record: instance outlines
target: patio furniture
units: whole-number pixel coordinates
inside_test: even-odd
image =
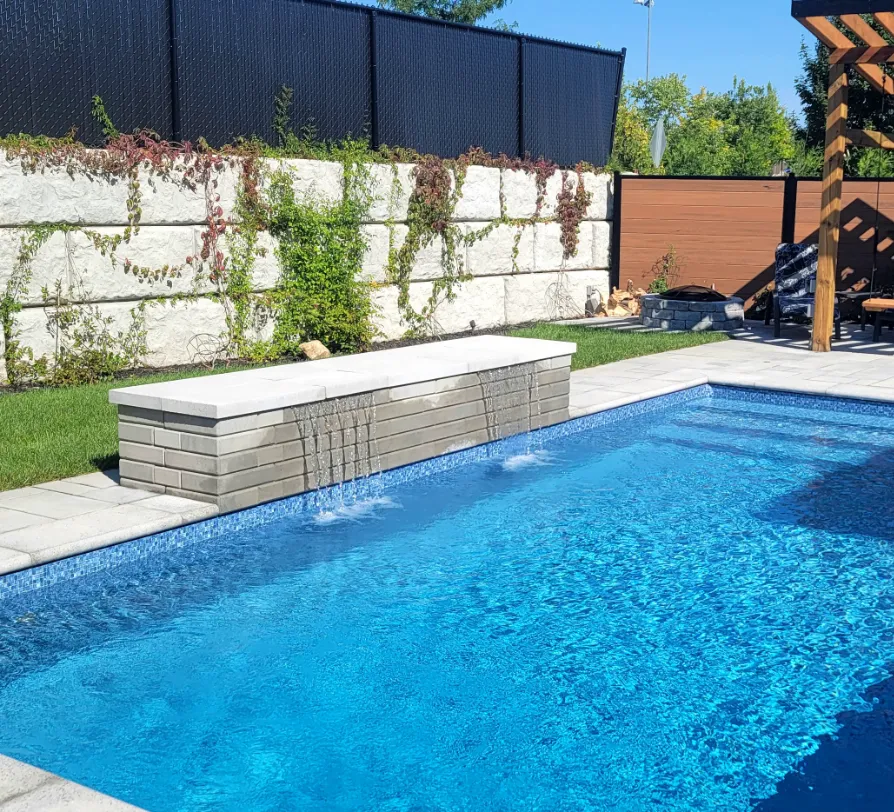
[[[794,243],[782,243],[776,248],[775,261],[775,287],[772,293],[772,310],[774,322],[774,337],[780,337],[782,319],[786,317],[796,317],[813,318],[815,299],[818,252],[818,246],[814,244]],[[840,308],[836,302],[834,312],[835,339],[840,339]],[[768,308],[765,323],[769,322],[770,312]]]
[[[870,298],[863,302],[864,322],[866,313],[875,313],[873,336],[873,342],[879,342],[881,337],[881,330],[884,322],[894,322],[894,299],[876,298]]]

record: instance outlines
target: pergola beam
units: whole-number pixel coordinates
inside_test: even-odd
[[[824,156],[819,237],[819,250],[814,308],[813,329],[811,347],[813,351],[830,352],[834,316],[838,247],[841,213],[841,196],[844,172],[844,161],[847,139],[847,108],[848,80],[846,68],[841,65],[830,65],[825,150]]]
[[[850,14],[873,14],[879,12],[890,12],[894,6],[891,0],[792,0],[792,16],[797,18],[813,16],[821,16],[826,17]]]
[[[876,131],[863,129],[846,129],[846,140],[854,146],[894,150],[894,135],[884,133]]]
[[[835,49],[829,53],[829,60],[831,64],[878,64],[894,62],[894,46],[886,45],[882,47],[857,47]]]
[[[873,17],[878,24],[890,35],[894,38],[894,13],[890,12],[880,12],[873,14]]]
[[[872,47],[883,47],[889,44],[862,16],[855,14],[842,14],[839,19],[846,27],[863,40],[866,45]]]
[[[855,47],[854,42],[824,17],[807,17],[798,19],[815,36],[832,51],[843,49],[851,50]],[[894,80],[883,71],[878,65],[870,64],[855,64],[855,70],[862,76],[878,91],[890,94],[894,93]],[[887,0],[887,2],[894,2],[894,0]]]

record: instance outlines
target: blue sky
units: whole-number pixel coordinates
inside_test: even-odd
[[[686,75],[693,91],[705,85],[709,90],[722,91],[730,88],[734,75],[752,84],[773,84],[785,106],[793,112],[801,112],[792,83],[799,70],[798,50],[801,40],[807,33],[790,15],[790,0],[749,0],[737,3],[714,0],[655,0],[652,31],[651,75],[675,72]],[[519,32],[619,50],[627,46],[626,80],[634,80],[645,76],[646,9],[628,0],[513,0],[498,16],[510,22],[518,21]]]

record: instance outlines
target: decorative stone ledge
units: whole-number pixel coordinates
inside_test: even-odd
[[[641,303],[642,309],[641,318],[643,326],[668,330],[707,331],[730,331],[744,327],[744,301],[739,297],[729,297],[724,301],[681,301],[665,299],[656,294],[650,294],[643,297]]]
[[[120,484],[215,503],[225,512],[356,478],[567,420],[571,356],[577,347],[572,343],[494,336],[477,337],[200,378],[112,390],[109,400],[119,406]]]

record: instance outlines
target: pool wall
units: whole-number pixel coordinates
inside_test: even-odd
[[[496,336],[480,337],[181,381],[114,390],[109,398],[119,406],[120,472],[122,485],[215,503],[224,513],[375,474],[454,451],[553,425],[568,419],[571,357],[575,344]]]

